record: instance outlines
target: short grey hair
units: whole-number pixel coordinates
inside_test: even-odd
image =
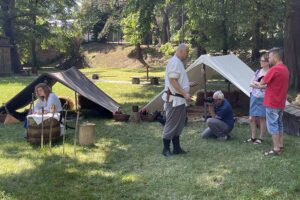
[[[224,99],[224,95],[221,90],[214,92],[213,97],[215,99],[222,99],[223,100]]]
[[[189,49],[187,45],[188,44],[182,43],[180,44],[179,44],[176,50],[176,52],[183,51],[187,51]]]

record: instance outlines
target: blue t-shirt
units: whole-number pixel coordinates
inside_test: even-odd
[[[233,128],[234,124],[234,121],[232,108],[228,101],[225,98],[221,105],[217,106],[214,107],[214,109],[216,116],[215,118],[219,119],[223,121],[231,128]]]

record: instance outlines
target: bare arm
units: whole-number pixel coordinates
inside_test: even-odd
[[[190,94],[181,88],[180,84],[179,84],[177,79],[175,78],[171,78],[169,79],[170,83],[174,89],[182,95],[183,95],[186,100],[191,100],[191,98]]]
[[[263,78],[260,82],[254,81],[250,84],[250,87],[261,89],[262,89],[266,88],[266,84],[264,81],[262,84]]]
[[[265,81],[263,80],[265,79],[261,79],[261,80],[258,85],[259,85],[259,88],[266,88],[267,85]]]

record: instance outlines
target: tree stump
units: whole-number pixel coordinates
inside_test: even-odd
[[[78,140],[80,145],[93,145],[95,143],[96,133],[95,129],[96,125],[97,124],[91,123],[86,122],[86,123],[81,124],[79,127],[79,140]]]
[[[150,82],[151,85],[159,85],[159,77],[151,77]]]
[[[97,74],[93,74],[92,77],[93,80],[98,80],[99,79],[99,75]]]
[[[132,77],[132,84],[140,84],[140,78],[138,77]]]
[[[140,123],[141,119],[140,114],[140,112],[132,112],[131,117],[130,117],[132,122],[136,123]]]
[[[138,112],[139,108],[138,105],[133,105],[132,108],[132,112]]]

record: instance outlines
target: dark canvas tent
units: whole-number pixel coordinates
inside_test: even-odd
[[[95,104],[112,113],[118,111],[121,106],[109,96],[100,89],[91,81],[83,74],[75,68],[71,68],[65,71],[53,73],[46,73],[41,75],[35,80],[20,92],[1,107],[0,108],[0,113],[7,113],[7,112],[11,114],[19,120],[23,120],[24,116],[20,113],[17,112],[17,110],[26,106],[32,101],[32,93],[34,93],[34,89],[37,84],[43,82],[47,82],[48,86],[53,86],[57,81],[69,88],[73,90],[82,96],[89,100]]]

